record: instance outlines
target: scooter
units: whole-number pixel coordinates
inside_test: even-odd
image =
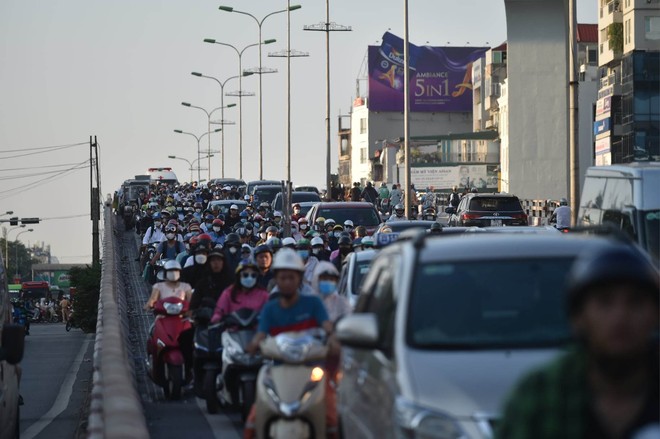
[[[437,217],[435,208],[431,207],[429,207],[424,210],[423,219],[424,220],[432,221],[436,221]]]
[[[28,313],[27,310],[23,304],[19,302],[13,303],[13,323],[24,326],[25,331],[25,335],[29,335],[30,321],[28,317]]]
[[[256,329],[259,312],[248,308],[242,308],[224,317],[220,323],[224,330],[221,337],[223,349],[222,354],[222,377],[220,397],[223,404],[240,410],[243,420],[245,420],[255,400],[257,376],[263,362],[262,356],[246,353],[246,349],[256,333]],[[210,385],[214,396],[217,395],[213,386],[218,380],[212,379],[207,373],[207,381],[205,381],[205,391]],[[207,392],[207,405],[210,396]]]
[[[221,335],[222,329],[220,324],[208,325],[213,313],[213,309],[208,307],[204,307],[195,311],[194,356],[193,362],[194,378],[194,388],[197,396],[206,400],[207,411],[212,415],[218,412],[219,404],[217,393],[217,377],[221,374],[222,364],[222,348]]]
[[[182,389],[184,378],[184,356],[179,341],[181,333],[191,328],[191,322],[183,315],[188,311],[189,303],[182,299],[175,297],[158,300],[154,306],[154,311],[156,318],[150,332],[150,337],[147,341],[147,357],[146,364],[148,373],[152,381],[163,388],[166,397],[176,400],[181,398]]]
[[[256,430],[258,438],[321,438],[326,436],[326,408],[325,395],[326,379],[324,369],[317,364],[326,358],[327,350],[324,330],[315,329],[306,331],[284,333],[265,339],[261,345],[262,356],[275,360],[260,370],[257,383],[256,410]]]
[[[67,333],[68,332],[73,328],[80,328],[80,323],[76,317],[75,313],[72,307],[69,307],[69,314],[68,319],[65,325],[65,329]]]

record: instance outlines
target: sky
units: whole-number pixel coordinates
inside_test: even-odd
[[[174,128],[200,135],[207,131],[207,116],[200,110],[180,105],[184,101],[209,110],[220,106],[220,87],[215,81],[190,75],[195,71],[224,80],[239,73],[238,57],[231,48],[202,42],[209,37],[241,48],[258,41],[258,27],[250,17],[218,10],[222,4],[261,17],[287,7],[286,0],[113,0],[70,0],[31,2],[20,0],[2,0],[0,8],[0,214],[12,210],[18,217],[38,217],[46,219],[18,238],[24,243],[45,242],[61,263],[89,263],[91,259],[91,230],[89,194],[89,137],[98,137],[102,197],[115,191],[123,181],[146,172],[148,167],[171,166],[182,181],[190,178],[189,165],[182,160],[167,159],[172,154],[191,161],[197,158],[197,142],[193,137],[174,133]],[[325,185],[325,35],[321,32],[304,32],[302,27],[325,21],[325,2],[321,0],[290,0],[303,7],[291,13],[291,49],[309,53],[309,57],[293,58],[291,72],[292,179],[295,185]],[[330,22],[352,27],[352,31],[331,33],[331,106],[333,173],[337,167],[337,115],[348,115],[358,83],[362,94],[366,93],[366,81],[359,74],[368,46],[377,44],[386,30],[403,37],[402,0],[330,0]],[[409,0],[410,41],[416,45],[496,46],[506,40],[506,20],[503,0]],[[263,47],[263,66],[279,70],[263,76],[264,179],[286,178],[287,79],[285,58],[270,58],[266,54],[286,49],[287,14],[271,15],[264,23],[262,38],[278,40]],[[243,179],[258,179],[259,136],[258,95],[243,98]],[[225,126],[225,177],[238,177],[238,123]],[[597,23],[597,0],[578,0],[578,22]],[[254,47],[245,50],[242,60],[244,69],[258,66],[258,49]],[[258,76],[243,77],[243,91],[258,92]],[[220,177],[220,154],[213,154],[210,176]],[[238,106],[225,110],[225,120],[239,122]],[[220,150],[220,134],[211,135],[211,150]],[[238,81],[232,80],[225,87],[225,92],[238,90]],[[238,98],[225,96],[224,104],[236,103]],[[9,233],[9,239],[15,239],[19,229]],[[204,138],[201,150],[208,149]],[[62,145],[56,149],[37,149]]]

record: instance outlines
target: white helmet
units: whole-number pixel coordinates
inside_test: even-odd
[[[295,246],[296,242],[294,238],[290,237],[287,237],[282,240],[282,246],[286,247],[289,246]]]
[[[282,213],[279,211],[274,211],[273,213],[273,217],[282,217]]]
[[[284,247],[275,254],[271,268],[273,271],[282,270],[290,270],[297,271],[302,273],[305,271],[305,267],[304,263],[302,259],[295,250]]]
[[[238,206],[236,204],[232,204],[230,207],[230,210],[238,210]]]
[[[323,246],[324,244],[324,242],[322,238],[318,236],[315,236],[311,241],[311,247],[320,245]]]
[[[354,225],[353,221],[349,219],[348,219],[344,221],[344,227],[353,227]]]
[[[403,205],[401,204],[397,204],[396,206],[395,204],[394,210],[396,211],[401,210],[405,210]]]
[[[164,269],[165,271],[176,270],[182,270],[180,263],[173,259],[172,260],[168,260],[164,265]]]

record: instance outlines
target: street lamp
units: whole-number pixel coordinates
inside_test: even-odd
[[[217,82],[221,89],[221,119],[219,123],[223,128],[225,124],[226,125],[233,124],[233,122],[229,122],[224,120],[224,108],[228,108],[236,106],[236,104],[229,104],[226,106],[224,106],[224,87],[227,82],[232,79],[239,78],[239,75],[233,76],[226,79],[222,81],[215,77],[205,75],[199,72],[190,72],[194,76],[204,78],[211,79]],[[224,129],[221,134],[221,175],[223,179],[225,177],[224,168],[225,158]],[[243,72],[243,76],[250,76],[254,73],[250,72]]]
[[[262,44],[259,44],[259,65],[258,69],[255,73],[259,74],[259,179],[263,181],[263,116],[262,107],[263,103],[262,94],[262,75],[265,73],[274,73],[278,71],[275,69],[264,69],[262,66]],[[223,6],[218,7],[221,11],[237,13],[251,17],[257,23],[258,29],[258,40],[262,42],[262,25],[268,17],[281,13],[296,10],[302,7],[299,5],[291,5],[286,9],[280,10],[267,14],[260,20],[255,16],[250,13],[234,9],[233,7]]]
[[[337,31],[351,31],[351,26],[342,26],[330,21],[330,15],[329,0],[326,0],[326,22],[315,25],[304,26],[304,30],[309,31],[322,31],[326,33],[326,182],[327,194],[331,194],[331,140],[330,99],[330,32]]]
[[[15,239],[15,255],[16,263],[15,261],[16,268],[15,277],[18,278],[19,274],[19,269],[18,248],[18,240],[19,236],[25,233],[32,232],[35,230],[33,229],[29,229],[18,233]]]
[[[235,95],[239,97],[239,178],[243,179],[243,168],[242,157],[243,153],[242,142],[242,96],[252,96],[255,94],[244,92],[242,88],[242,76],[248,76],[244,74],[252,72],[243,72],[242,67],[242,57],[245,51],[250,47],[261,46],[261,44],[271,44],[277,41],[274,39],[269,39],[245,46],[243,49],[239,49],[233,45],[217,41],[214,39],[204,39],[204,42],[208,43],[217,44],[232,48],[237,54],[239,62],[239,89],[237,93],[228,94],[228,96],[233,96]]]
[[[6,268],[8,269],[9,265],[8,252],[8,248],[9,234],[11,231],[26,227],[25,223],[20,225],[12,228],[8,230],[5,236],[5,258]]]
[[[7,211],[4,213],[0,214],[0,216],[11,215],[15,212],[12,211]]]
[[[412,207],[411,190],[410,148],[410,80],[409,39],[409,29],[408,0],[404,0],[404,65],[404,157],[405,179],[404,199],[405,201],[405,214],[406,218],[410,218],[410,208]]]
[[[215,132],[219,132],[223,129],[220,128],[212,131],[208,131],[198,136],[194,134],[189,132],[185,132],[181,130],[175,129],[174,132],[180,134],[184,134],[189,135],[193,137],[197,140],[197,149],[198,161],[201,159],[200,154],[200,145],[201,139],[205,136]],[[201,177],[200,168],[198,164],[198,181],[202,180],[201,179]]]
[[[168,155],[168,158],[173,159],[183,160],[189,164],[189,168],[191,175],[191,183],[193,179],[193,165],[194,163],[199,161],[199,159],[193,160],[192,162],[184,158],[173,155]],[[210,154],[207,156],[201,157],[201,159],[209,158],[214,156],[214,154]]]

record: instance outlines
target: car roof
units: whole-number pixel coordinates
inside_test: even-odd
[[[593,236],[581,236],[561,234],[530,234],[480,233],[466,233],[455,236],[448,236],[441,239],[429,235],[424,241],[423,248],[419,258],[420,262],[444,261],[465,261],[515,259],[534,259],[560,257],[574,257],[584,251],[592,251],[609,246],[625,245],[621,241]],[[416,240],[410,241],[401,241],[389,248],[395,248],[401,245],[415,245]]]
[[[393,231],[400,229],[405,230],[405,229],[417,227],[422,228],[428,228],[437,221],[425,220],[403,220],[399,221],[387,222],[380,224],[379,229],[385,226],[389,226]]]
[[[255,191],[261,189],[276,189],[281,190],[281,185],[269,184],[258,184],[254,189]]]
[[[237,204],[237,205],[241,204],[245,205],[248,203],[244,200],[213,200],[208,204],[212,205]]]
[[[372,249],[367,249],[369,250],[365,250],[358,252],[354,252],[354,258],[358,261],[369,261],[374,259],[379,252],[378,250]]]
[[[499,193],[468,193],[467,196],[472,197],[483,197],[494,198],[492,197],[501,198],[518,198],[517,196],[513,194]]]
[[[373,204],[368,202],[319,202],[319,209],[330,208],[372,208],[376,209]]]

